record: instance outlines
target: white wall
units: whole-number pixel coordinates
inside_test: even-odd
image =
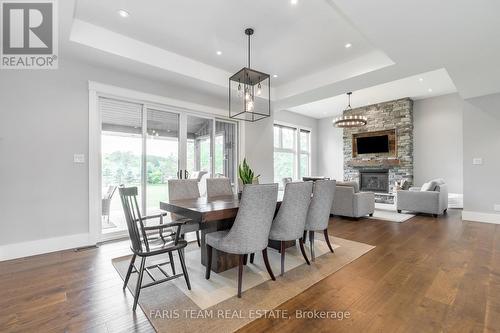
[[[245,128],[245,156],[250,166],[256,175],[260,174],[259,183],[273,183],[274,179],[273,164],[273,118],[269,117],[253,123],[248,122],[244,124]]]
[[[462,123],[463,115],[463,101],[458,94],[450,94],[437,97],[414,101],[413,111],[414,119],[414,183],[418,186],[431,179],[438,178],[444,178],[448,185],[450,193],[463,193],[463,127]]]
[[[500,223],[500,212],[494,211],[494,204],[500,205],[500,180],[499,176],[500,166],[500,94],[495,94],[466,100],[464,104],[464,119],[463,123],[464,137],[464,157],[463,161],[464,175],[464,219],[471,217],[478,220],[483,219],[492,222]],[[472,165],[473,158],[483,158],[483,165]],[[469,211],[477,214],[470,215]]]
[[[343,130],[332,126],[332,122],[333,118],[326,118],[318,120],[318,174],[324,176],[334,179],[339,180],[344,180],[344,172],[343,141]]]

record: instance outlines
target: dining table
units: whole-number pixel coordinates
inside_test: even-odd
[[[163,201],[160,202],[160,209],[177,215],[181,215],[193,221],[189,223],[199,223],[201,235],[201,263],[206,266],[207,262],[207,250],[205,240],[206,234],[213,232],[230,229],[237,215],[240,204],[240,198],[236,195],[230,195],[226,196],[208,197],[204,196],[192,199],[187,199]],[[227,253],[213,249],[212,258],[212,271],[219,273],[234,267],[238,266],[239,255]],[[276,202],[276,212],[281,204],[283,196],[283,191],[279,191]],[[279,250],[279,243],[270,241],[270,246]],[[285,247],[294,246],[296,242],[288,242]]]

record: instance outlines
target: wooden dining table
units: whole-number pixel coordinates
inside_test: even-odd
[[[201,197],[194,199],[172,200],[160,202],[160,209],[166,211],[189,218],[195,223],[200,223],[201,239],[201,263],[206,266],[207,260],[207,253],[205,239],[207,233],[230,229],[238,212],[240,204],[240,199],[235,195],[233,196],[205,197]],[[211,270],[217,273],[227,270],[238,265],[239,255],[229,254],[213,249]],[[276,205],[276,210],[280,206],[283,196],[283,192],[279,190]]]

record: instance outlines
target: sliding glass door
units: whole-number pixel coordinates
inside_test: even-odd
[[[142,211],[150,214],[159,211],[159,202],[168,200],[168,180],[181,177],[199,180],[200,192],[203,196],[206,191],[206,177],[229,177],[234,184],[236,178],[237,152],[237,123],[233,122],[155,107],[111,98],[99,97],[99,106],[101,117],[101,150],[102,222],[101,234],[105,234],[107,239],[125,235],[126,224],[118,191],[119,185],[138,187],[139,198]]]
[[[159,209],[159,201],[164,200],[168,197],[168,180],[177,178],[177,174],[179,169],[179,116],[178,114],[165,111],[152,109],[147,109],[147,118],[146,116],[147,127],[145,145],[145,173],[144,177],[146,192],[146,212],[149,214]]]
[[[168,190],[167,185],[168,179],[176,178],[179,165],[179,114],[155,109],[150,109],[141,104],[106,98],[100,98],[99,103],[102,122],[101,147],[102,175],[102,233],[113,233],[126,230],[126,224],[117,188],[122,185],[128,187],[134,186],[138,188],[139,198],[142,211],[148,214],[159,209],[158,201],[168,199]]]

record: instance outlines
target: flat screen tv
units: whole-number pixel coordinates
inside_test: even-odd
[[[378,136],[360,137],[356,138],[357,150],[357,154],[370,154],[385,153],[389,153],[389,139],[388,135],[382,135]]]

